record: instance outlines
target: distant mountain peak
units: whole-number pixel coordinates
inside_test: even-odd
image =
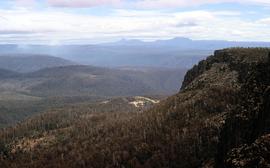
[[[118,41],[120,42],[144,42],[142,40],[136,39],[129,39],[123,38]]]
[[[191,41],[193,40],[185,37],[174,37],[176,38],[172,38],[171,40],[176,41]]]
[[[131,45],[129,44],[134,45],[142,44],[145,42],[137,39],[128,39],[124,38],[116,42],[116,44],[127,45]]]

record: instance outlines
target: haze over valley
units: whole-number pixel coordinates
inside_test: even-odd
[[[32,45],[26,44],[24,45],[20,44],[0,45],[0,55],[11,54],[34,54],[39,55],[41,54],[54,56],[69,60],[79,64],[96,66],[107,67],[145,67],[168,68],[186,69],[191,68],[194,64],[212,54],[214,50],[231,47],[270,47],[270,42],[245,42],[209,40],[193,40],[181,37],[176,37],[176,38],[165,40],[159,40],[151,42],[146,42],[139,40],[126,40],[124,39],[116,42],[95,44],[73,45]]]

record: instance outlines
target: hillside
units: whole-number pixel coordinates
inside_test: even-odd
[[[99,104],[83,104],[72,107],[66,107],[49,111],[40,116],[34,117],[14,127],[2,130],[0,136],[2,153],[0,160],[0,167],[46,167],[93,167],[97,168],[108,167],[130,167],[139,168],[146,167],[161,168],[168,167],[172,168],[205,167],[269,167],[270,161],[270,148],[269,144],[270,124],[270,117],[269,113],[270,105],[270,49],[264,48],[233,48],[215,51],[214,55],[202,61],[187,72],[181,90],[176,94],[146,110],[134,106],[134,100],[130,101],[106,101]],[[149,100],[145,98],[136,101]]]
[[[10,78],[14,78],[19,76],[20,74],[9,70],[3,69],[0,68],[0,79]]]
[[[43,69],[33,72],[20,74],[6,70],[0,70],[0,128],[21,121],[30,116],[40,113],[49,108],[57,106],[62,106],[67,104],[84,100],[92,100],[111,97],[149,95],[166,95],[176,93],[183,78],[186,70],[182,69],[165,69],[161,68],[155,69],[150,68],[130,69],[112,69],[89,66],[75,65],[71,66],[57,67]],[[73,101],[64,101],[67,99]],[[54,98],[54,102],[50,101]]]
[[[22,73],[31,72],[39,70],[45,68],[55,67],[71,65],[75,65],[76,63],[60,58],[55,57],[46,55],[32,54],[0,54],[0,68],[9,70]]]
[[[75,66],[70,66],[47,68],[37,71],[23,74],[16,78],[0,80],[0,89],[7,91],[14,91],[34,96],[43,97],[66,96],[119,96],[154,95],[163,94],[168,95],[176,92],[179,84],[183,79],[184,73],[187,71],[183,69],[160,69],[140,71],[138,70],[123,70],[103,68],[88,66],[77,65]]]

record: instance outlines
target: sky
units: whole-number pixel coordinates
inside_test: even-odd
[[[168,39],[176,37],[183,37],[190,38],[194,40],[219,40],[242,41],[270,41],[270,0],[0,0],[0,44],[10,43],[23,44],[48,44],[52,45],[65,44],[90,44],[114,41],[121,39],[137,39],[147,41],[151,41],[161,39]]]

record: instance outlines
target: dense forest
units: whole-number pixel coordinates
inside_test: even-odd
[[[12,127],[5,128],[0,131],[0,167],[6,168],[25,168],[34,167],[55,168],[79,167],[108,168],[112,167],[121,168],[171,168],[206,167],[269,167],[270,163],[270,103],[270,48],[231,48],[215,51],[213,56],[201,61],[187,72],[180,91],[174,95],[162,100],[158,104],[158,99],[151,97],[127,97],[117,98],[91,103],[86,101],[72,105],[48,109],[45,113],[35,116]]]

